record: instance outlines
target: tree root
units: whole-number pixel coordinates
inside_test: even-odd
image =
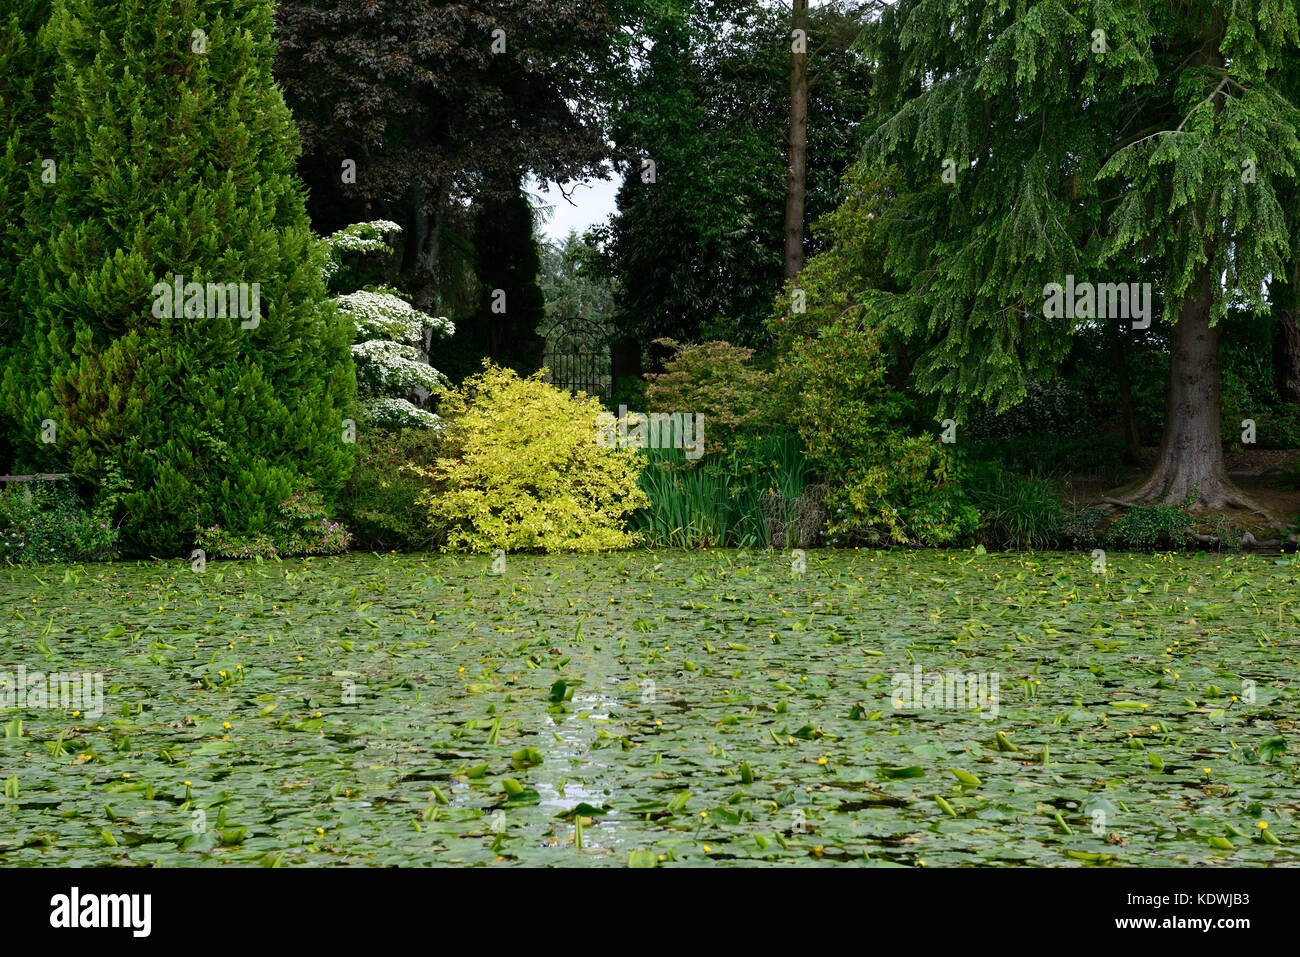
[[[1248,511],[1263,518],[1267,525],[1277,531],[1286,531],[1288,527],[1268,508],[1254,499],[1229,480],[1225,479],[1220,483],[1216,494],[1210,502],[1201,497],[1187,506],[1191,513],[1201,513],[1233,507]],[[1165,483],[1158,481],[1154,476],[1141,482],[1115,490],[1112,494],[1101,496],[1100,502],[1119,508],[1129,509],[1151,504],[1182,505],[1183,500],[1173,500],[1172,496],[1164,491]]]

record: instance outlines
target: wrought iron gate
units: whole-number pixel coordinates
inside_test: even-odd
[[[609,398],[612,385],[612,370],[611,331],[606,321],[579,317],[553,317],[546,320],[538,329],[545,342],[544,364],[548,371],[548,382],[575,393],[579,391],[603,398]]]

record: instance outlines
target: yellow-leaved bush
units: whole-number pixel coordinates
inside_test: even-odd
[[[643,460],[636,450],[604,447],[599,440],[598,416],[604,410],[596,398],[570,394],[543,381],[541,371],[527,378],[484,361],[485,371],[442,395],[438,413],[444,421],[442,453],[431,468],[410,467],[432,483],[420,500],[448,550],[460,551],[510,550],[595,551],[628,547],[636,543],[636,535],[625,530],[625,518],[648,502],[638,483]]]

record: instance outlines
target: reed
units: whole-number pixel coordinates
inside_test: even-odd
[[[651,503],[632,516],[632,528],[642,534],[645,544],[663,547],[788,547],[797,530],[801,499],[809,483],[808,469],[796,436],[788,434],[757,436],[740,441],[722,455],[706,455],[696,462],[687,461],[684,451],[675,447],[670,429],[642,453],[647,459],[640,482]]]

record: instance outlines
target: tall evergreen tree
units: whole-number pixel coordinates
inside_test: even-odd
[[[39,161],[45,134],[43,116],[49,97],[49,56],[40,34],[49,16],[49,0],[14,0],[14,5],[0,19],[0,363],[6,362],[18,342],[20,309],[15,265],[27,239],[21,215],[29,182],[40,174]],[[11,437],[15,428],[8,409],[0,409],[0,470],[9,467],[12,458]]]
[[[535,232],[540,257],[539,286],[542,290],[547,318],[580,318],[602,326],[607,324],[614,310],[617,294],[616,286],[594,274],[593,263],[598,254],[587,234],[580,235],[572,228],[562,240],[550,241]]]
[[[475,271],[480,287],[479,303],[473,315],[457,324],[455,345],[460,357],[455,376],[476,373],[482,356],[526,376],[540,369],[545,344],[537,330],[545,316],[545,300],[538,282],[540,263],[533,210],[515,180],[513,192],[502,198],[493,193],[483,200],[475,215],[474,242]]]
[[[272,75],[272,13],[270,0],[202,0],[179,6],[166,0],[55,0],[48,33],[56,59],[49,121],[57,181],[28,193],[29,251],[18,264],[23,305],[21,349],[5,366],[4,392],[18,422],[20,454],[29,467],[62,467],[94,482],[114,462],[134,488],[126,500],[125,544],[137,553],[174,554],[191,543],[196,526],[214,525],[250,533],[269,529],[281,501],[305,486],[333,497],[347,476],[353,451],[343,440],[345,408],[356,390],[350,354],[351,329],[327,296],[294,167],[298,136]],[[202,286],[166,303],[165,290],[179,277]],[[242,297],[215,295],[209,284],[242,284]]]
[[[806,140],[793,151],[804,157],[803,169],[791,175],[791,23],[788,13],[758,0],[667,0],[647,6],[632,31],[638,42],[635,70],[616,89],[612,136],[623,176],[616,215],[598,232],[607,274],[621,286],[616,325],[625,340],[720,338],[753,346],[764,345],[773,296],[781,289],[785,266],[818,249],[804,240],[804,223],[832,210],[842,197],[838,183],[859,149],[870,107],[870,63],[853,46],[862,21],[854,3],[823,3],[809,11],[803,75],[797,80]]]
[[[1065,353],[1075,322],[1044,318],[1045,286],[1067,282],[1149,282],[1171,332],[1165,427],[1159,462],[1150,477],[1125,493],[1135,500],[1181,501],[1196,493],[1201,507],[1251,503],[1225,477],[1220,436],[1218,339],[1230,302],[1263,309],[1265,280],[1283,269],[1297,212],[1280,200],[1298,177],[1300,112],[1280,91],[1281,73],[1300,53],[1295,0],[1261,3],[1232,0],[1117,0],[1103,5],[1077,0],[902,0],[883,15],[874,36],[886,91],[896,110],[863,152],[899,164],[911,193],[887,212],[890,269],[905,283],[905,291],[887,300],[889,315],[921,348],[915,379],[922,390],[942,396],[948,412],[991,400],[1004,407],[1024,397],[1026,377],[1053,367]]]

